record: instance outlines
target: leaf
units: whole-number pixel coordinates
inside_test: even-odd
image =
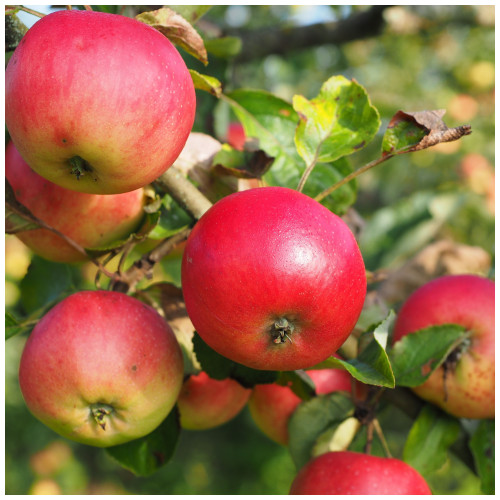
[[[23,320],[25,321],[20,321],[16,318],[10,313],[6,311],[5,316],[5,341],[12,337],[19,334],[29,333],[36,324],[38,320],[28,319]]]
[[[295,466],[299,469],[309,461],[312,456],[314,448],[317,442],[326,431],[331,430],[353,415],[354,409],[354,405],[349,397],[340,393],[334,393],[330,394],[318,396],[311,399],[300,404],[294,412],[291,417],[288,424],[289,436],[289,450]]]
[[[222,58],[230,58],[235,56],[239,54],[241,50],[242,46],[242,42],[240,38],[236,37],[228,36],[205,40],[205,46],[207,51],[215,56]]]
[[[194,220],[169,194],[162,197],[161,202],[158,212],[158,222],[148,235],[149,238],[157,240],[171,237],[183,229],[190,226]]]
[[[171,5],[172,9],[179,14],[190,23],[194,24],[213,7],[209,5]]]
[[[250,388],[258,384],[271,383],[275,382],[279,372],[262,370],[256,370],[237,363],[219,354],[204,342],[196,331],[193,338],[194,351],[198,361],[202,368],[210,377],[218,380],[222,380],[226,378],[233,378],[245,387]]]
[[[480,421],[476,430],[469,441],[469,446],[474,458],[474,460],[481,482],[481,489],[484,494],[491,495],[495,493],[495,421],[492,419],[485,419]]]
[[[211,172],[217,175],[227,175],[239,178],[250,179],[261,178],[271,166],[274,159],[270,157],[262,150],[254,151],[240,151],[230,147],[226,143],[215,156],[213,161],[213,165]]]
[[[68,264],[59,263],[48,261],[35,255],[32,259],[31,263],[26,274],[20,282],[20,300],[25,311],[29,314],[39,310],[78,288],[78,284],[73,276],[74,268]]]
[[[448,142],[457,140],[466,135],[471,134],[471,125],[465,125],[453,128],[448,128],[442,119],[446,111],[442,110],[411,112],[406,112],[399,110],[392,118],[389,123],[382,142],[382,156],[406,153],[421,150],[443,142]]]
[[[14,191],[7,179],[5,179],[5,233],[10,234],[14,234],[23,231],[35,229],[42,227],[41,221],[35,216],[31,212],[28,208],[23,205],[16,199]]]
[[[171,459],[175,451],[180,433],[180,427],[178,411],[174,408],[158,428],[148,435],[142,438],[138,439],[119,445],[106,448],[106,452],[123,467],[138,476],[148,476],[154,473]]]
[[[306,371],[302,370],[297,370],[291,371],[280,372],[280,373],[276,381],[277,384],[288,387],[299,397],[303,400],[308,400],[315,396],[316,396],[316,388],[313,381]]]
[[[372,140],[380,126],[380,120],[378,112],[371,104],[367,94],[363,87],[354,80],[351,81],[342,76],[334,76],[324,83],[317,97],[311,100],[299,95],[293,97],[293,106],[299,115],[300,121],[295,134],[295,144],[300,155],[308,165],[331,162],[362,149],[366,144]]]
[[[458,437],[460,430],[460,425],[456,419],[446,414],[432,405],[428,404],[423,407],[411,428],[403,450],[403,460],[420,472],[424,476],[433,472],[440,468],[447,460],[449,447],[455,442]]]
[[[207,54],[203,40],[194,27],[179,14],[168,8],[164,7],[157,10],[142,13],[137,15],[135,19],[151,26],[163,34],[173,43],[181,47],[204,64],[208,64]]]
[[[469,336],[463,326],[452,324],[445,324],[426,328],[410,334],[397,341],[389,352],[389,356],[396,380],[398,386],[414,387],[423,384],[434,370],[440,366],[453,349],[462,343]]]
[[[220,81],[212,76],[204,75],[194,70],[190,69],[189,68],[189,72],[193,81],[194,88],[205,91],[213,95],[218,98],[222,95],[222,85]]]

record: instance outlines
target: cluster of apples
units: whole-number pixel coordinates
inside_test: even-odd
[[[12,140],[6,151],[6,174],[19,200],[38,216],[85,247],[97,247],[134,230],[142,217],[143,188],[166,170],[182,150],[194,122],[195,96],[191,77],[180,55],[163,34],[139,22],[122,16],[83,11],[61,11],[46,16],[29,30],[9,62],[6,74],[6,122]],[[231,194],[218,201],[195,225],[186,243],[182,264],[182,287],[188,315],[201,338],[219,354],[253,369],[285,371],[310,368],[334,354],[351,333],[363,308],[367,284],[363,259],[354,236],[342,219],[314,200],[294,190],[280,187],[263,187]],[[300,401],[289,388],[271,384],[246,389],[233,380],[212,380],[204,371],[184,379],[183,354],[169,325],[154,309],[123,293],[98,290],[75,292],[53,307],[37,324],[24,347],[19,374],[21,390],[31,412],[53,430],[70,439],[94,446],[114,446],[149,434],[178,406],[182,428],[205,429],[226,423],[247,404],[258,426],[270,437],[285,446],[288,441],[287,422]],[[472,330],[471,342],[456,361],[456,376],[444,403],[438,371],[416,392],[458,417],[487,418],[494,416],[493,283],[482,277],[452,277],[424,287],[402,307],[395,329],[395,340],[432,324],[459,323]],[[429,488],[419,474],[403,462],[349,452],[332,452],[317,457],[300,472],[292,485],[291,494],[329,493],[430,494]],[[82,256],[52,234],[39,228],[19,235],[34,251],[50,259],[73,263]],[[350,375],[340,370],[307,370],[319,393],[350,390]],[[474,410],[487,407],[479,416]]]

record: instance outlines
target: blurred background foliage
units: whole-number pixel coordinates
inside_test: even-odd
[[[207,41],[226,36],[241,38],[241,46],[234,41],[209,53],[209,64],[205,67],[183,51],[188,67],[220,79],[226,92],[241,87],[265,89],[289,101],[297,93],[313,99],[324,81],[337,73],[357,80],[366,90],[382,119],[382,128],[373,143],[351,157],[355,168],[379,157],[382,136],[391,117],[399,110],[410,111],[446,109],[445,122],[451,127],[469,123],[474,133],[466,138],[420,152],[396,157],[361,176],[355,208],[364,220],[360,243],[368,270],[397,268],[430,242],[446,239],[482,248],[494,260],[494,6],[348,6],[233,5],[212,7],[195,25]],[[18,387],[17,369],[25,337],[17,335],[6,342],[5,475],[7,494],[286,494],[296,471],[286,449],[272,442],[259,432],[246,409],[233,421],[215,430],[199,432],[183,431],[173,461],[150,477],[139,479],[117,465],[101,450],[65,441],[31,417],[24,404]],[[37,259],[12,235],[5,240],[6,309],[21,317],[36,309],[49,280],[54,290],[93,286],[94,269],[90,265],[71,266],[47,263]],[[435,493],[479,494],[478,479],[452,455],[446,465],[427,479]],[[228,108],[207,93],[197,92],[198,108],[194,130],[211,134],[223,140],[228,122],[233,119]],[[380,414],[381,423],[394,456],[398,456],[411,422],[391,406]],[[167,279],[178,284],[180,253],[172,254],[155,273],[155,279]],[[107,6],[101,9],[131,15],[149,7]],[[369,20],[358,29],[342,30],[361,14]],[[29,264],[47,269],[37,277],[25,278]],[[29,26],[37,19],[24,13],[20,16]],[[276,43],[259,43],[265,33]],[[290,36],[297,42],[289,45],[283,37]],[[186,6],[178,6],[179,12],[187,13]],[[140,247],[129,258],[136,260]]]

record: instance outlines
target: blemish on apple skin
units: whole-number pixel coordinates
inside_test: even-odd
[[[137,371],[137,366],[136,365],[132,365],[131,369],[133,370],[131,371]]]

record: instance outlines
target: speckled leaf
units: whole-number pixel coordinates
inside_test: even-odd
[[[222,92],[222,85],[220,81],[215,78],[211,76],[201,74],[195,70],[189,69],[190,74],[195,88],[205,91],[219,98]]]
[[[185,19],[179,14],[168,8],[164,7],[157,10],[141,13],[136,16],[137,20],[149,25],[162,33],[173,43],[181,47],[204,64],[208,64],[207,54],[203,40],[194,27]]]
[[[354,80],[351,81],[342,76],[334,76],[325,82],[316,98],[309,100],[299,94],[293,97],[293,106],[301,119],[296,131],[295,138],[296,147],[300,155],[308,165],[319,162],[332,162],[343,156],[351,154],[359,150],[372,140],[380,126],[380,120],[378,112],[371,104],[365,89]]]

